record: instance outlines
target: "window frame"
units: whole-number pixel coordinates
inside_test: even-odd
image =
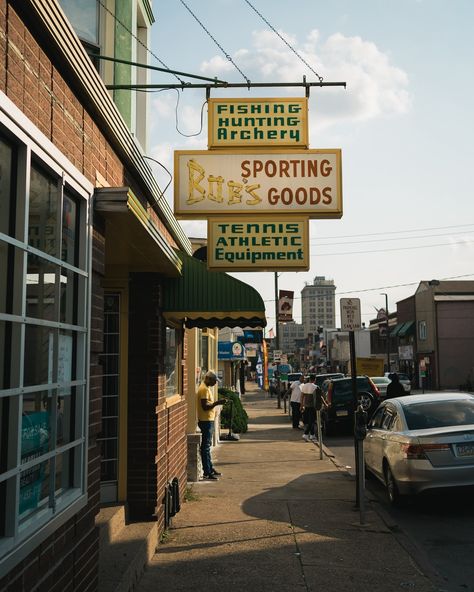
[[[0,134],[14,150],[16,185],[10,192],[10,200],[15,202],[15,221],[8,234],[0,233],[0,242],[16,250],[14,260],[7,273],[14,273],[14,299],[19,299],[20,304],[13,309],[0,312],[0,322],[10,323],[16,339],[11,340],[11,352],[7,362],[13,382],[0,390],[0,401],[8,401],[8,421],[12,428],[5,438],[5,453],[8,459],[0,478],[4,492],[1,511],[5,510],[6,518],[0,540],[0,570],[10,570],[49,536],[87,504],[88,402],[89,398],[90,318],[92,254],[92,198],[94,187],[74,166],[0,90]],[[57,181],[60,190],[58,211],[62,217],[64,195],[73,196],[78,205],[79,229],[77,238],[80,248],[74,266],[62,260],[60,246],[53,257],[29,244],[28,232],[29,220],[28,198],[30,187],[31,168],[37,164]],[[22,463],[21,452],[23,395],[46,392],[51,395],[52,405],[56,405],[63,388],[74,388],[77,392],[73,409],[76,420],[74,433],[66,443],[57,441],[38,457]],[[36,255],[54,265],[59,275],[64,268],[85,279],[76,295],[77,314],[76,324],[62,323],[60,317],[50,320],[27,316],[27,264],[29,255]],[[25,347],[25,333],[28,326],[44,328],[53,334],[54,354],[51,377],[44,383],[24,387]],[[51,471],[49,494],[45,504],[42,500],[28,519],[20,511],[20,476],[30,467],[37,467],[44,462],[50,463]],[[76,374],[73,380],[60,380],[58,336],[65,332],[73,332],[76,344],[74,359]],[[66,488],[58,487],[56,469],[64,459],[65,454],[74,459]],[[55,418],[57,413],[54,406],[50,419],[51,441],[56,434]],[[60,231],[55,238],[61,242],[62,236]]]
[[[181,396],[183,393],[183,371],[181,362],[183,355],[183,348],[184,332],[181,326],[172,323],[168,321],[165,326],[165,350],[168,350],[166,331],[168,330],[174,330],[175,334],[175,349],[176,347],[174,368],[175,378],[175,387],[173,392],[168,392],[168,388],[166,385],[168,379],[168,375],[166,371],[166,364],[164,368],[165,386],[165,394],[167,401],[176,396]]]

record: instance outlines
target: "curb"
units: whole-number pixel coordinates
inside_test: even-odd
[[[445,580],[430,562],[426,552],[408,533],[401,529],[399,525],[380,503],[376,497],[366,488],[364,488],[366,499],[372,509],[380,518],[399,544],[410,556],[421,575],[427,578],[441,592],[447,592]],[[323,444],[323,452],[335,466],[338,470],[355,480],[354,478],[345,467],[337,458],[333,452]]]

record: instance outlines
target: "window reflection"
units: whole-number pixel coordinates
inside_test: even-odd
[[[26,312],[27,316],[52,321],[56,321],[55,305],[56,291],[56,266],[37,256],[28,254],[27,275],[27,291]]]
[[[51,461],[44,461],[25,470],[20,473],[19,512],[21,524],[34,513],[46,508],[49,498],[50,487],[49,486],[49,477],[51,469]]]
[[[165,364],[166,390],[166,396],[172,396],[178,392],[178,385],[177,374],[178,362],[177,355],[178,357],[177,338],[177,330],[170,327],[166,327],[166,335],[165,358],[164,360]]]
[[[64,193],[63,202],[62,231],[62,249],[61,256],[62,260],[72,265],[77,265],[76,257],[77,233],[77,204],[71,197]]]
[[[60,321],[69,324],[77,324],[77,309],[78,287],[79,280],[78,275],[70,270],[61,267],[60,280]]]
[[[58,215],[59,193],[57,181],[49,177],[39,169],[33,165],[31,169],[29,210],[28,240],[28,244],[53,256],[57,256],[57,227]]]
[[[60,4],[72,25],[76,33],[81,39],[97,44],[99,43],[99,14],[98,9],[99,3],[95,0],[60,0]]]
[[[53,353],[54,333],[50,328],[41,326],[27,325],[25,328],[25,348],[24,371],[24,382],[25,386],[50,383],[53,381]]]
[[[10,234],[11,225],[10,208],[14,208],[14,201],[12,198],[12,177],[13,151],[11,147],[5,142],[3,138],[0,138],[0,232],[6,234]]]

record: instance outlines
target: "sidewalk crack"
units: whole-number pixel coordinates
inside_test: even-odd
[[[289,521],[294,541],[295,549],[296,549],[295,554],[299,562],[302,580],[303,580],[304,588],[307,592],[310,592],[310,588],[307,581],[304,568],[301,549],[300,548],[298,542],[292,517],[289,502],[286,503],[289,519]]]

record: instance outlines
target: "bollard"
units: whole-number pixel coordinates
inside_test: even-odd
[[[321,461],[323,459],[322,440],[322,435],[321,416],[321,412],[319,408],[317,411],[317,427],[318,435],[319,455]]]

